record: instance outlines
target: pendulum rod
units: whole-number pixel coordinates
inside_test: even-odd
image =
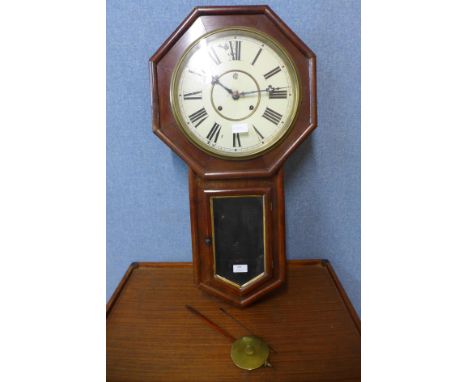
[[[227,338],[232,342],[236,341],[236,338],[234,337],[224,329],[222,328],[217,324],[212,321],[196,309],[189,305],[186,305],[186,308],[194,314],[199,317],[203,320],[214,329]]]
[[[220,307],[219,309],[226,315],[247,331],[250,335],[253,335],[253,332],[246,326],[231,314],[226,310],[224,308]],[[275,349],[270,345],[268,345],[271,350],[275,353],[277,353]]]

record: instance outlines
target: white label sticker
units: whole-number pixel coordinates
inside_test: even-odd
[[[240,264],[236,265],[233,265],[233,272],[236,273],[247,273],[248,271],[248,265],[246,264]]]
[[[247,133],[248,131],[248,124],[246,123],[241,123],[239,124],[233,124],[232,127],[232,132],[235,133]]]

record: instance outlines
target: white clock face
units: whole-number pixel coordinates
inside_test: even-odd
[[[250,29],[231,28],[216,31],[202,37],[189,47],[179,62],[172,77],[171,88],[171,103],[174,114],[184,132],[192,142],[202,149],[218,156],[235,159],[240,159],[257,155],[272,147],[285,136],[292,124],[298,107],[299,89],[297,72],[289,56],[281,46],[265,35]]]

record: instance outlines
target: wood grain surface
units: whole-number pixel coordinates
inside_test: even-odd
[[[284,282],[286,273],[285,236],[285,214],[283,176],[282,169],[272,177],[255,179],[235,179],[213,180],[203,179],[197,176],[193,171],[189,169],[189,180],[192,244],[192,251],[195,283],[205,291],[241,307],[248,306],[280,286]],[[235,196],[237,195],[262,195],[265,199],[265,223],[265,267],[263,275],[247,287],[239,288],[231,285],[216,276],[213,271],[215,267],[214,261],[215,257],[214,246],[205,242],[214,243],[211,215],[210,199],[215,196]]]
[[[257,6],[218,6],[196,7],[154,54],[150,59],[150,67],[153,132],[181,157],[198,176],[207,179],[231,179],[269,177],[274,175],[286,160],[317,126],[316,63],[315,55],[299,37],[266,5]],[[250,160],[228,160],[216,157],[200,149],[190,141],[178,126],[176,119],[172,112],[170,101],[170,92],[171,76],[177,63],[192,43],[208,32],[227,27],[246,27],[253,28],[268,35],[279,43],[288,53],[295,65],[300,81],[300,101],[295,121],[290,130],[277,146]]]
[[[249,307],[242,309],[226,304],[196,288],[193,283],[192,267],[190,263],[136,263],[132,264],[107,306],[107,381],[360,381],[360,321],[328,262],[319,260],[302,261],[289,261],[287,284],[264,299]],[[248,334],[247,330],[219,310],[221,306],[249,329],[272,345],[276,352],[272,352],[270,358],[273,367],[247,371],[237,368],[230,359],[230,341],[186,309],[185,304],[193,306],[236,338]]]

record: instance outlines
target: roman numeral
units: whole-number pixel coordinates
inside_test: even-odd
[[[240,133],[233,133],[233,147],[241,147],[240,137]]]
[[[262,51],[262,48],[260,48],[257,53],[252,62],[251,65],[254,65]]]
[[[286,90],[273,90],[269,92],[269,99],[286,99],[288,91]]]
[[[221,127],[218,123],[215,122],[211,129],[206,137],[210,142],[213,140],[215,144],[217,141],[220,133]]]
[[[203,108],[199,110],[190,115],[189,114],[189,118],[193,125],[194,123],[198,121],[198,123],[194,126],[197,127],[203,122],[203,121],[207,119],[208,115],[205,109],[206,108]]]
[[[200,72],[190,69],[188,69],[188,72],[192,74],[196,75],[203,78],[204,76],[205,78],[206,74],[204,70],[200,70],[202,71]]]
[[[232,41],[229,41],[229,42],[231,53],[232,60],[240,60],[241,54],[241,41],[234,41],[234,45]]]
[[[276,67],[270,71],[268,73],[264,74],[264,78],[267,79],[273,76],[282,70],[281,69],[278,65],[277,67]]]
[[[183,95],[183,99],[186,100],[201,100],[202,98],[202,91],[195,91],[197,92],[186,93]]]
[[[281,120],[282,116],[281,114],[267,107],[263,115],[264,119],[265,118],[276,125],[278,125]]]
[[[258,131],[256,127],[252,125],[254,130],[257,134],[263,141],[264,137],[264,136]]]
[[[214,62],[217,65],[219,65],[221,62],[216,52],[213,47],[211,47],[208,53],[210,57]]]

